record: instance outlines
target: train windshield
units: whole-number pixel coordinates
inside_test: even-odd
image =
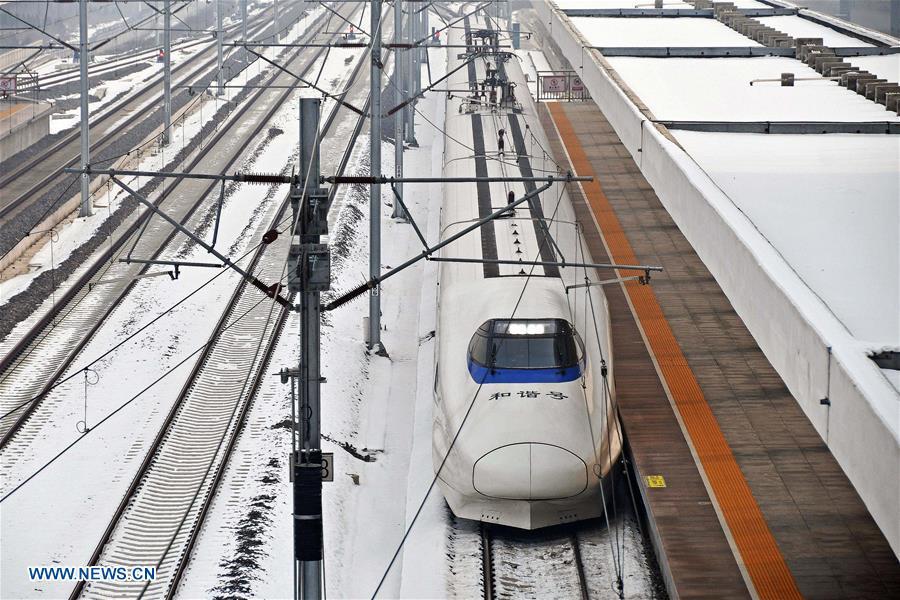
[[[488,321],[481,326],[471,340],[469,348],[469,359],[470,371],[477,381],[570,381],[581,375],[582,352],[580,342],[569,323],[561,319],[496,319]],[[533,371],[531,376],[518,373],[503,375],[508,371],[524,371]]]

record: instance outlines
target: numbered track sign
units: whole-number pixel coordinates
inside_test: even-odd
[[[334,454],[324,452],[321,454],[322,476],[322,482],[333,482],[334,478]]]

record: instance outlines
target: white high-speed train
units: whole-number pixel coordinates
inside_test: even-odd
[[[613,408],[612,364],[608,309],[600,286],[565,288],[598,278],[583,268],[557,266],[558,261],[592,263],[563,184],[559,183],[509,213],[441,249],[439,301],[432,463],[452,512],[459,517],[529,529],[600,516],[604,508],[601,483],[620,454],[621,442]],[[517,58],[485,54],[452,75],[448,83],[444,170],[445,177],[529,177],[558,176],[555,164],[543,152],[549,148]],[[541,185],[541,183],[446,183],[440,235],[445,239]],[[466,18],[465,29],[451,29],[448,43],[480,47],[486,23],[481,15]],[[482,88],[481,83],[493,75],[517,87]],[[450,49],[448,73],[463,63],[462,50]]]

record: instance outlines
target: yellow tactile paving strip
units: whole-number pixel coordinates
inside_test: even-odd
[[[628,296],[693,445],[758,596],[765,600],[784,600],[801,597],[793,577],[708,404],[693,373],[688,364],[657,301],[651,286],[642,286],[633,280],[625,284]],[[594,176],[594,181],[581,184],[614,261],[627,264],[637,264],[637,258],[610,204],[568,117],[559,103],[549,103],[548,107],[569,154],[573,167],[579,176]]]

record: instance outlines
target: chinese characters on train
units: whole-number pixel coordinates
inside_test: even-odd
[[[533,398],[546,397],[557,400],[567,399],[568,395],[557,391],[541,392],[530,390],[523,390],[516,392],[497,392],[490,395],[488,400],[498,400],[498,399],[515,397],[522,398]]]

